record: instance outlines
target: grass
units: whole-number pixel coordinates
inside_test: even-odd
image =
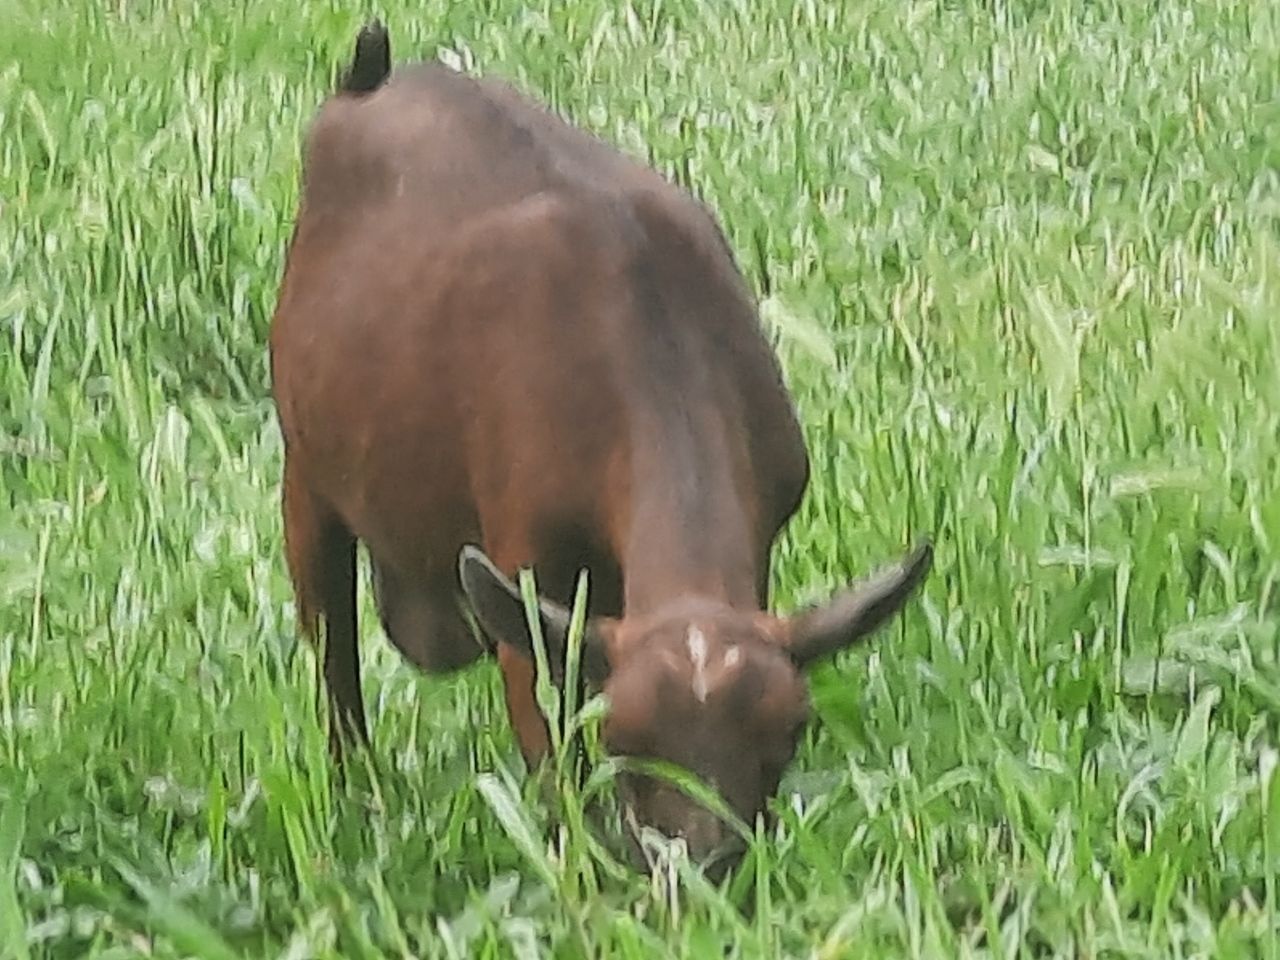
[[[382,3],[398,60],[438,51],[473,70],[501,73],[690,185],[713,205],[762,300],[805,421],[816,471],[807,500],[778,550],[777,603],[788,609],[891,556],[920,531],[938,536],[936,571],[899,625],[813,678],[818,717],[777,803],[782,822],[723,891],[676,864],[656,878],[610,872],[582,829],[520,775],[492,664],[447,681],[422,677],[400,662],[365,614],[366,687],[375,730],[374,758],[339,785],[327,760],[311,651],[296,641],[276,504],[281,450],[267,390],[265,337],[296,199],[300,132],[367,12],[361,4],[194,3],[188,0],[0,0],[0,640],[0,957],[1263,957],[1280,957],[1280,777],[1275,776],[1280,695],[1280,246],[1280,8],[1266,0],[1136,3],[1119,0],[789,0]]]

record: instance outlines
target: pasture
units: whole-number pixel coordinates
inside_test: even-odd
[[[918,533],[936,537],[935,569],[900,621],[813,678],[817,718],[742,871],[718,889],[676,861],[652,877],[617,870],[583,826],[577,790],[545,790],[521,772],[492,662],[445,680],[419,676],[389,648],[362,593],[363,654],[374,754],[340,784],[329,761],[311,649],[297,639],[278,516],[280,441],[268,390],[266,333],[295,210],[301,134],[368,12],[362,4],[193,3],[189,0],[0,0],[0,958],[755,957],[1280,957],[1280,279],[1280,7],[1265,0],[1137,3],[1120,0],[650,0],[382,2],[396,62],[435,54],[466,69],[502,75],[689,186],[712,205],[758,297],[804,421],[815,472],[807,498],[776,553],[775,605],[789,610],[897,554]]]

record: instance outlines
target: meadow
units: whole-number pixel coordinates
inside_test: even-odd
[[[677,861],[652,877],[614,869],[575,816],[576,793],[554,796],[521,773],[492,663],[443,680],[418,675],[390,649],[363,594],[365,685],[375,745],[369,761],[339,783],[328,759],[312,650],[297,638],[277,506],[281,447],[267,382],[266,335],[297,197],[300,136],[369,11],[365,4],[168,0],[0,0],[0,958],[1062,957],[1280,958],[1280,246],[1280,5],[1261,0],[729,0],[381,1],[396,61],[436,55],[467,70],[502,75],[689,186],[714,207],[758,297],[807,428],[814,482],[777,552],[775,604],[788,610],[891,557],[919,533],[937,538],[935,570],[900,622],[813,677],[817,716],[777,801],[778,827],[760,832],[740,873],[718,889]]]

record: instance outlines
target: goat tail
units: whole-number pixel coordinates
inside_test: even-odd
[[[340,82],[340,90],[345,93],[360,95],[371,93],[380,87],[389,76],[391,67],[389,34],[381,20],[373,19],[362,27],[356,38],[354,55],[350,66]]]

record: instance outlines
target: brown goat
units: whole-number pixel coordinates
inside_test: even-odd
[[[334,731],[367,738],[357,656],[355,544],[365,543],[373,566],[377,607],[387,636],[412,663],[429,672],[456,670],[482,655],[459,604],[464,596],[497,652],[515,733],[530,764],[546,754],[548,733],[534,700],[531,643],[514,573],[534,567],[542,592],[542,629],[553,659],[562,655],[576,575],[590,571],[590,611],[583,654],[589,681],[610,699],[604,742],[616,754],[665,759],[713,784],[736,814],[751,822],[774,793],[809,713],[805,667],[857,641],[899,611],[931,565],[927,541],[897,566],[791,618],[766,613],[771,545],[802,499],[810,471],[803,439],[775,358],[759,328],[755,304],[713,217],[685,191],[498,82],[474,79],[431,62],[391,71],[387,33],[377,22],[362,30],[343,86],[322,105],[306,136],[302,196],[270,339],[273,389],[284,439],[283,504],[288,562],[302,622],[313,633],[325,623],[324,668]],[[675,789],[634,776],[621,787],[638,821],[684,839],[699,860],[729,846],[722,821]]]

